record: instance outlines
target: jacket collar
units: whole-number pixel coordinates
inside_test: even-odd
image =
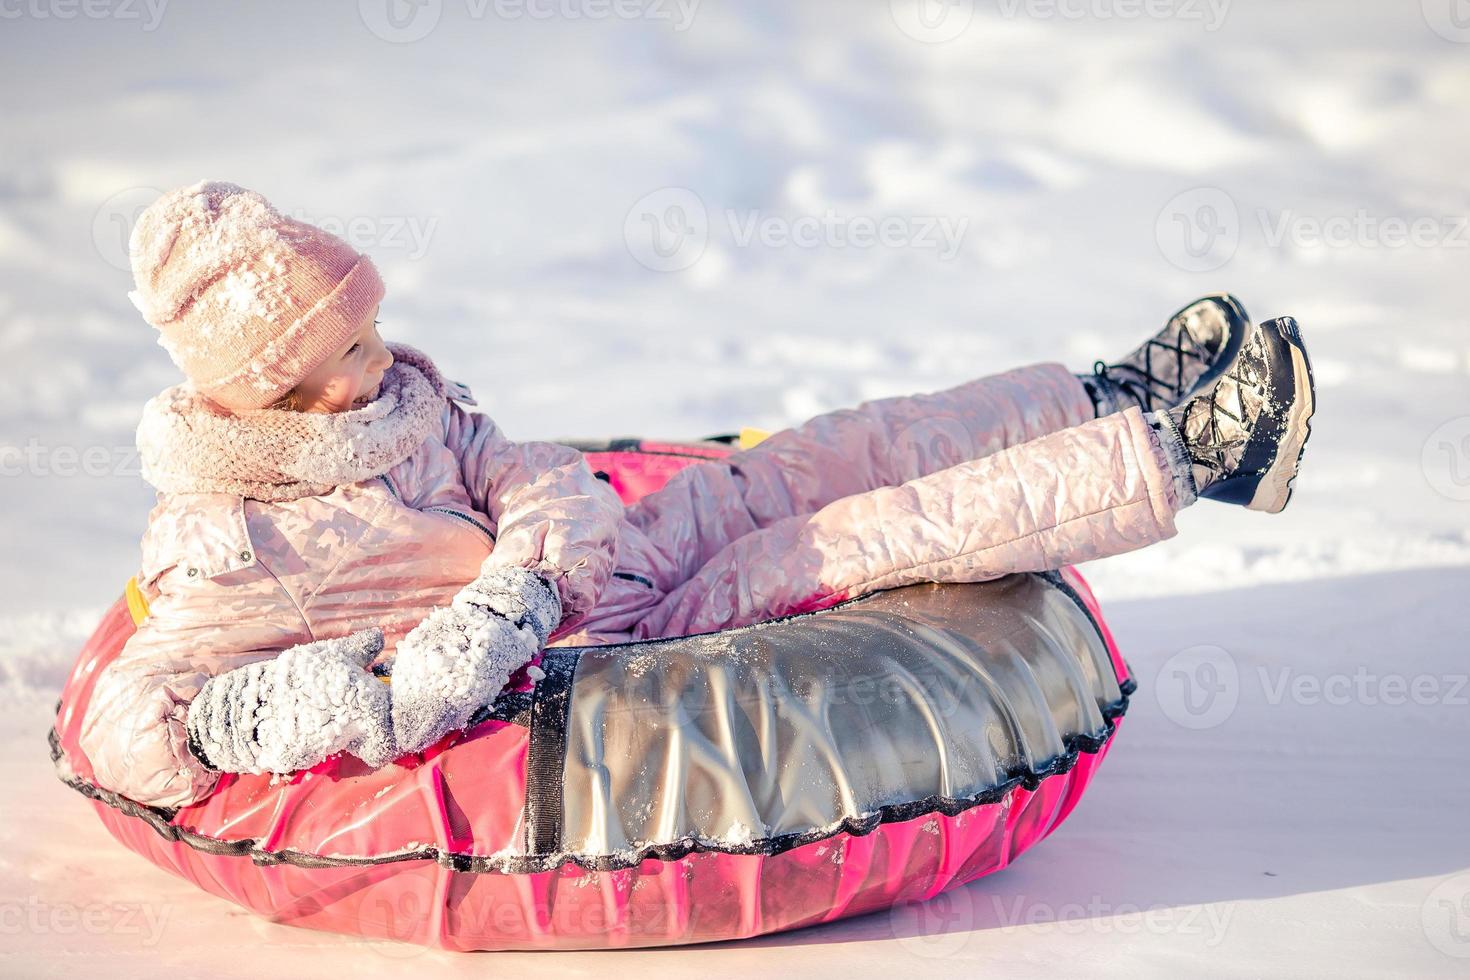
[[[245,496],[236,494],[212,493],[207,494],[163,495],[150,515],[148,530],[142,541],[139,586],[150,584],[172,565],[179,565],[190,579],[210,578],[254,565],[258,559],[246,525]]]

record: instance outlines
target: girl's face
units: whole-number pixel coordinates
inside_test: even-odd
[[[378,333],[375,308],[374,313],[350,339],[322,364],[300,382],[295,389],[302,412],[335,413],[349,410],[376,397],[383,374],[394,362],[393,355],[387,349]]]

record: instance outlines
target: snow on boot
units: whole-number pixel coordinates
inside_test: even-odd
[[[1181,405],[1164,413],[1176,428],[1189,457],[1198,496],[1271,513],[1283,511],[1290,498],[1315,407],[1315,393],[1310,363],[1295,319],[1284,317],[1261,324],[1253,331],[1233,363],[1212,387]]]
[[[1252,326],[1241,303],[1229,294],[1215,294],[1195,301],[1172,315],[1163,329],[1117,363],[1095,362],[1093,376],[1079,376],[1087,387],[1100,417],[1136,404],[1145,412],[1160,411],[1175,407],[1218,378],[1236,356]]]

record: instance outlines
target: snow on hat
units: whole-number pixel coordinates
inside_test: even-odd
[[[202,181],[164,194],[142,213],[131,234],[129,248],[135,288],[127,294],[148,322],[160,332],[158,341],[197,390],[228,409],[262,408],[277,401],[347,341],[384,296],[384,284],[371,260],[334,235],[280,213],[261,195],[229,182]]]

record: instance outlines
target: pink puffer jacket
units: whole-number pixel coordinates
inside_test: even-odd
[[[721,629],[834,603],[875,590],[924,581],[981,581],[1010,573],[1055,568],[1137,548],[1173,535],[1178,501],[1163,452],[1138,408],[1097,419],[1081,384],[1062,365],[1042,364],[983,378],[941,392],[871,401],[779,432],[751,450],[684,469],[660,491],[626,508],[576,450],[553,443],[512,443],[484,414],[467,412],[447,396],[436,432],[380,477],[338,485],[328,493],[272,503],[236,493],[161,493],[145,534],[138,580],[151,613],[97,683],[79,738],[100,785],[145,804],[185,806],[208,795],[217,779],[187,752],[184,719],[190,702],[210,675],[273,656],[288,646],[379,625],[385,632],[384,660],[406,632],[478,574],[485,559],[534,569],[558,584],[565,616],[550,643],[604,643]]]
[[[273,656],[286,647],[377,625],[385,631],[385,659],[405,633],[477,575],[493,548],[499,560],[535,569],[558,584],[564,611],[561,633],[569,632],[592,609],[610,573],[622,509],[618,496],[588,468],[580,453],[564,445],[509,441],[490,418],[445,399],[440,432],[379,478],[336,487],[331,493],[272,503],[229,493],[160,493],[144,535],[137,582],[149,604],[149,614],[99,681],[79,740],[102,785],[149,805],[183,806],[208,794],[218,778],[187,753],[184,720],[189,703],[209,676]]]

